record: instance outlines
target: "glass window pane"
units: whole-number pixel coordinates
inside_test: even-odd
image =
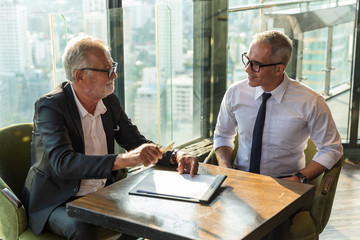
[[[25,7],[21,5],[16,1],[8,1],[0,3],[0,81],[0,128],[16,123],[32,121],[34,105],[35,100],[41,95],[49,91],[52,86],[51,74],[52,70],[50,39],[48,32],[49,27],[49,19],[47,15],[37,16],[27,16]],[[45,28],[47,32],[43,32]]]
[[[34,105],[35,101],[42,95],[50,91],[56,85],[66,80],[61,61],[63,51],[67,40],[80,34],[88,34],[102,39],[107,42],[107,10],[97,11],[94,9],[105,8],[105,1],[96,5],[90,4],[85,4],[87,12],[79,12],[82,8],[84,2],[77,2],[72,3],[64,1],[55,1],[50,4],[40,1],[31,2],[31,4],[27,1],[22,2],[16,1],[0,1],[0,43],[0,127],[4,127],[8,125],[23,122],[31,122],[33,117]],[[48,14],[49,12],[61,9],[74,12],[67,12],[60,14]]]
[[[193,1],[170,1],[126,2],[124,9],[106,11],[106,1],[87,1],[77,2],[73,5],[66,1],[55,1],[53,6],[61,12],[49,16],[48,12],[53,10],[44,7],[44,1],[38,1],[32,4],[38,6],[38,11],[29,4],[22,5],[16,1],[1,8],[2,16],[7,12],[6,17],[0,18],[1,33],[0,80],[0,102],[2,106],[0,112],[0,127],[19,122],[31,122],[33,115],[33,105],[37,98],[48,92],[55,86],[65,80],[61,59],[64,48],[68,40],[78,35],[85,34],[95,36],[109,43],[108,20],[111,15],[115,15],[120,22],[123,13],[125,96],[126,112],[144,135],[151,140],[165,144],[174,139],[177,146],[200,136],[200,130],[193,128]],[[27,17],[27,11],[37,13]]]
[[[326,64],[327,44],[327,40],[328,33],[326,28],[309,31],[304,33],[303,44],[303,49],[302,70],[301,75],[303,82],[314,90],[318,92],[324,91],[325,87],[325,72]],[[301,51],[301,49],[298,50]]]
[[[160,1],[156,5],[144,2],[141,6],[127,4],[124,8],[124,26],[125,92],[126,112],[144,135],[151,140],[165,144],[175,139],[175,145],[179,145],[199,137],[200,132],[193,128],[193,121],[201,121],[193,118],[193,37],[193,4],[179,1]]]
[[[334,89],[339,86],[344,85],[348,88],[350,87],[352,66],[353,41],[354,37],[353,32],[354,26],[354,22],[346,23],[334,27],[333,34],[332,52],[331,67],[332,67],[330,85],[330,89]],[[344,34],[345,31],[348,34]]]

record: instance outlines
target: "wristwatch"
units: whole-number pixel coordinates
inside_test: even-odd
[[[294,175],[297,177],[298,177],[300,182],[303,183],[308,183],[308,179],[305,175],[300,172],[298,172]]]
[[[177,156],[177,152],[180,150],[178,149],[174,149],[171,154],[170,159],[170,163],[173,164],[177,164],[176,158]]]

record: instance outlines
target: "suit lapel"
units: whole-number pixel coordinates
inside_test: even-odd
[[[79,113],[73,94],[70,84],[71,83],[67,83],[62,86],[63,90],[64,88],[64,93],[66,97],[68,107],[70,116],[82,141],[84,146],[84,135],[83,133],[81,121]],[[113,123],[111,106],[107,98],[104,98],[103,101],[107,109],[107,111],[103,114],[101,116],[106,137],[107,143],[108,153],[110,154],[114,153],[114,127],[117,123]]]
[[[83,143],[82,145],[84,145],[84,135],[83,133],[81,121],[79,113],[74,97],[70,83],[65,83],[67,84],[63,85],[64,93],[66,97],[68,107],[70,116],[79,135],[80,136]]]
[[[105,98],[104,97],[103,102],[107,109],[107,111],[103,114],[101,116],[106,137],[107,143],[108,153],[110,154],[114,153],[114,129],[115,123],[113,123],[112,114],[112,110],[107,98]]]

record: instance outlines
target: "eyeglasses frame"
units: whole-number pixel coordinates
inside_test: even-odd
[[[242,61],[246,68],[250,63],[250,65],[251,69],[255,72],[260,72],[260,71],[262,67],[275,66],[280,64],[284,64],[282,63],[266,64],[260,64],[256,63],[256,65],[259,65],[259,70],[257,71],[254,70],[253,65],[254,64],[252,60],[251,60],[246,56],[247,52],[243,52],[245,53],[242,53]],[[244,61],[244,57],[248,60],[246,64]]]
[[[107,72],[108,74],[109,79],[116,71],[118,63],[116,62],[112,62],[112,67],[108,70],[101,69],[91,68],[86,68],[78,69],[82,71],[84,70],[88,70],[100,72]]]

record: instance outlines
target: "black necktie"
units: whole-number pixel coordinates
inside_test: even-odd
[[[271,97],[271,93],[265,93],[265,91],[262,95],[262,103],[259,109],[256,120],[253,132],[252,146],[251,150],[250,163],[250,167],[249,172],[258,173],[260,173],[260,164],[262,145],[262,140],[264,124],[265,119],[266,107],[266,101]]]

